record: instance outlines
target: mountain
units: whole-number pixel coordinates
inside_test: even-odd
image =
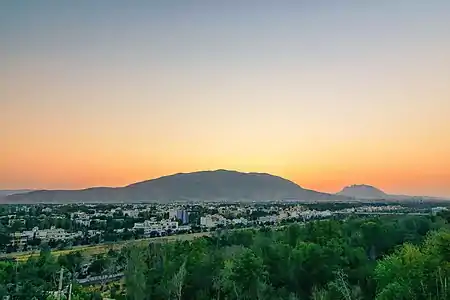
[[[338,195],[355,198],[358,199],[385,199],[390,198],[390,195],[389,195],[385,193],[381,190],[375,187],[369,185],[365,185],[364,184],[360,185],[353,185],[345,187],[342,191],[338,192],[337,195]]]
[[[260,201],[283,200],[332,200],[347,199],[346,197],[318,192],[301,188],[300,186],[284,178],[264,173],[245,173],[223,170],[204,171],[171,175],[132,184],[124,187],[114,188],[101,187],[78,190],[47,190],[35,191],[23,194],[10,195],[6,197],[6,202],[23,203],[30,203],[45,202],[56,203],[79,202],[135,202],[156,201],[161,202],[184,201]]]
[[[449,198],[441,197],[420,196],[402,195],[388,194],[377,188],[369,185],[362,184],[360,185],[353,185],[345,187],[342,191],[335,194],[338,195],[360,200],[378,200],[401,201],[432,201],[436,202],[441,201],[446,201],[450,200]]]
[[[32,191],[33,190],[26,189],[22,189],[24,190],[0,190],[0,197],[5,196],[9,196],[9,195],[25,193]]]

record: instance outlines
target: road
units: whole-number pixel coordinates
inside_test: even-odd
[[[89,285],[99,283],[105,283],[113,281],[117,281],[124,277],[124,273],[123,272],[119,272],[121,273],[118,273],[110,275],[104,275],[89,277],[90,278],[76,279],[77,283],[84,285]]]
[[[342,212],[336,211],[338,212],[334,212],[334,214],[345,214],[349,215],[353,214],[360,215],[408,215],[423,216],[427,216],[431,214],[429,213],[423,213],[405,212]]]

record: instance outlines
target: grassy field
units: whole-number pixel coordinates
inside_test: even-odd
[[[79,251],[86,255],[94,255],[106,252],[110,249],[117,250],[128,245],[144,244],[152,242],[156,242],[182,240],[190,240],[198,237],[210,235],[210,232],[203,232],[201,233],[196,233],[176,235],[163,237],[147,238],[143,239],[126,241],[122,241],[114,243],[108,243],[95,245],[75,246],[69,249],[59,250],[53,250],[52,254],[56,256],[63,255],[67,254],[71,252]],[[0,257],[5,258],[13,258],[19,261],[25,261],[30,257],[39,255],[39,251],[34,251],[32,252],[18,252],[5,254],[1,254]]]

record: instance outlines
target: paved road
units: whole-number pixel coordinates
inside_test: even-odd
[[[76,279],[77,283],[84,285],[94,284],[99,283],[105,283],[113,281],[116,281],[124,277],[124,273],[120,272],[122,273],[111,274],[113,275],[103,275],[90,277],[81,279]]]

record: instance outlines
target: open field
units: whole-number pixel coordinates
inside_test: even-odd
[[[117,250],[129,245],[138,244],[142,244],[152,242],[174,241],[177,240],[190,240],[198,237],[210,235],[210,232],[203,232],[199,233],[195,233],[176,235],[161,237],[147,238],[143,239],[126,241],[122,241],[114,243],[106,243],[94,245],[75,246],[69,249],[57,250],[53,250],[52,254],[56,256],[68,254],[68,253],[78,251],[82,252],[87,255],[93,255],[103,253],[110,249]],[[1,254],[0,258],[11,258],[15,259],[19,261],[24,261],[33,256],[39,256],[39,251],[29,251],[27,252],[18,252],[5,254]]]

